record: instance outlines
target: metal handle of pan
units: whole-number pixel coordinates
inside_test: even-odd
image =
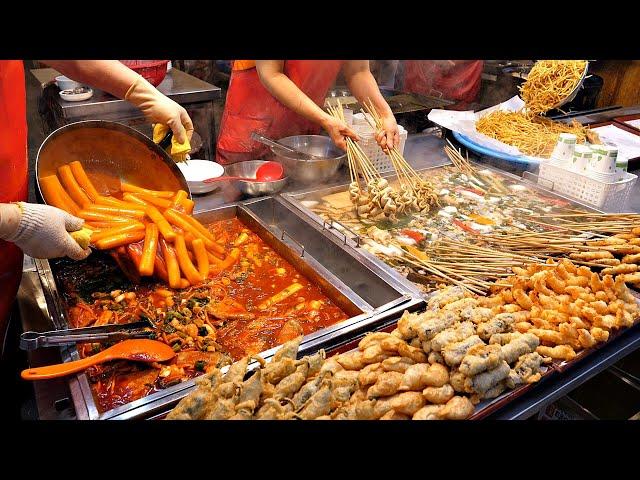
[[[355,242],[357,247],[360,247],[361,241],[361,237],[356,233],[352,230],[344,225],[340,222],[336,220],[331,217],[330,216],[328,220],[324,220],[322,225],[323,229],[327,229],[327,225],[329,225],[329,229],[334,228],[337,232],[342,234],[344,238],[344,244],[347,245],[347,235],[334,227],[334,224],[337,224],[345,230],[354,236],[350,239]]]
[[[301,248],[301,252],[300,257],[304,257],[305,251],[305,246],[298,241],[291,235],[285,230],[282,230],[281,238],[281,241],[284,241],[285,237],[285,235],[289,237],[290,240],[296,244]]]

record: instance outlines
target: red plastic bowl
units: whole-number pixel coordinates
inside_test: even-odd
[[[121,60],[120,62],[140,75],[148,81],[154,86],[156,86],[160,84],[166,75],[167,71],[167,65],[170,60]]]

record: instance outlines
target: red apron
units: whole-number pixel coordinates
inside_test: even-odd
[[[483,61],[479,60],[461,61],[453,61],[454,65],[438,63],[429,60],[423,61],[412,60],[405,62],[404,84],[403,90],[424,95],[436,95],[439,91],[445,99],[468,103],[475,101],[480,89],[483,66]]]
[[[252,61],[235,61],[227,94],[217,145],[216,161],[222,164],[257,159],[265,155],[269,148],[251,139],[251,133],[255,131],[269,137],[276,139],[294,135],[319,133],[320,127],[286,107],[270,94],[260,82],[256,68],[251,66]],[[328,90],[333,85],[344,61],[338,60],[286,60],[284,64],[284,74],[318,105],[322,106]]]
[[[2,182],[0,189],[0,203],[5,203],[13,201],[26,201],[28,193],[28,181],[26,105],[23,63],[18,60],[0,60],[0,178]],[[13,244],[0,240],[0,352],[4,343],[9,313],[17,292],[21,277],[23,257],[22,251]]]

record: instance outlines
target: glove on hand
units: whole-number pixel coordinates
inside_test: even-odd
[[[88,248],[83,250],[68,232],[80,230],[85,221],[55,207],[45,205],[20,202],[19,205],[0,205],[0,238],[14,243],[22,249],[24,253],[34,258],[55,258],[67,256],[75,260],[81,260],[87,257],[92,251]]]

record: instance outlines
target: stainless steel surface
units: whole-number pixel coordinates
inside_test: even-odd
[[[361,242],[361,238],[358,234],[354,232],[349,228],[344,225],[330,216],[327,220],[323,220],[323,229],[328,227],[329,229],[334,228],[341,233],[344,237],[344,243],[346,246],[348,237],[345,232],[350,232],[353,236],[351,240],[355,241],[356,247],[360,247]],[[340,228],[338,230],[336,227],[337,224]]]
[[[212,101],[221,98],[221,89],[174,68],[169,71],[164,79],[157,87],[159,91],[180,104]],[[139,114],[139,110],[133,104],[117,98],[106,92],[93,87],[94,93],[92,98],[79,102],[67,102],[60,99],[59,103],[63,117],[71,120],[91,116],[96,117],[102,115],[107,108],[109,113],[129,116]],[[38,81],[43,86],[54,80],[59,73],[51,68],[30,70]]]
[[[214,103],[223,98],[221,89],[173,67],[167,74],[163,81],[157,86],[158,90],[184,107],[193,121],[195,129],[202,137],[202,146],[198,156],[212,161],[215,157],[216,129],[214,118]],[[51,119],[43,124],[46,134],[61,126],[75,121],[99,119],[125,123],[150,137],[152,136],[151,123],[145,118],[140,110],[130,103],[112,96],[105,92],[94,88],[93,98],[80,102],[64,102],[56,92],[54,98],[49,98],[48,92],[42,99],[46,101],[38,108],[46,108]],[[52,68],[30,70],[40,85],[40,90],[45,94],[45,88],[58,73]]]
[[[329,137],[318,135],[298,135],[280,139],[279,142],[322,159],[315,160],[304,160],[291,155],[286,155],[282,152],[277,151],[271,146],[272,158],[284,166],[286,174],[294,180],[305,184],[325,182],[335,175],[346,159],[346,154],[335,145]]]
[[[113,342],[131,338],[149,338],[152,332],[142,330],[152,326],[148,321],[142,321],[125,324],[112,324],[96,327],[89,327],[38,332],[34,331],[27,331],[21,334],[20,339],[20,348],[24,350],[30,350],[47,347],[65,345],[73,345],[83,342]]]
[[[107,195],[120,190],[120,181],[129,182],[141,187],[158,190],[184,190],[190,194],[190,190],[182,173],[170,156],[147,137],[135,130],[119,123],[100,120],[93,120],[73,123],[60,128],[47,137],[38,151],[36,162],[36,177],[38,192],[43,199],[39,179],[56,173],[58,167],[73,161],[80,161],[97,190],[102,194]]]
[[[272,195],[282,190],[288,181],[286,176],[278,180],[267,182],[263,182],[239,180],[229,180],[242,193],[254,197],[259,196]],[[255,178],[258,168],[267,162],[262,160],[250,160],[252,161],[239,162],[225,166],[225,175],[230,176],[234,176],[246,178]]]
[[[334,185],[330,187],[314,187],[300,191],[282,194],[283,199],[319,225],[326,225],[327,220],[314,212],[309,208],[304,206],[303,201],[314,201],[330,194],[348,190],[349,183],[346,182],[340,185]],[[399,281],[412,286],[416,289],[418,295],[424,295],[412,283],[393,268],[373,254],[362,248],[359,248],[360,240],[359,236],[347,242],[347,237],[345,232],[335,226],[330,231],[343,240],[346,245],[359,253],[367,262],[376,264],[382,269],[386,270],[388,274],[396,277]],[[538,183],[531,182],[510,173],[495,169],[486,165],[476,164],[480,168],[485,168],[503,177],[527,186],[530,189],[542,192],[548,196],[565,199],[574,206],[578,206],[588,211],[601,213],[599,210],[541,187]],[[436,161],[426,168],[416,168],[414,161],[412,164],[420,174],[451,163],[448,159],[442,164]],[[392,178],[396,175],[392,173],[384,176],[386,178]]]
[[[238,216],[255,231],[273,248],[316,284],[351,316],[348,320],[306,336],[301,346],[301,355],[343,340],[354,333],[368,330],[391,315],[397,316],[406,309],[416,309],[423,302],[412,293],[376,267],[360,263],[335,237],[324,232],[321,227],[309,223],[277,198],[267,197],[262,199],[231,205],[195,215],[203,223]],[[195,386],[194,380],[190,380],[101,414],[97,410],[85,373],[70,378],[69,384],[75,407],[79,413],[79,418],[103,419],[145,418],[162,413],[171,407]],[[37,260],[36,264],[48,310],[47,314],[57,328],[68,328],[66,312],[47,260]],[[62,349],[63,361],[79,359],[75,346]],[[266,360],[272,356],[277,347],[261,353]],[[305,256],[301,258],[297,244],[305,244]]]
[[[255,140],[277,150],[281,150],[297,158],[304,160],[317,160],[318,158],[310,154],[293,148],[282,144],[256,132],[252,132],[251,137]]]

